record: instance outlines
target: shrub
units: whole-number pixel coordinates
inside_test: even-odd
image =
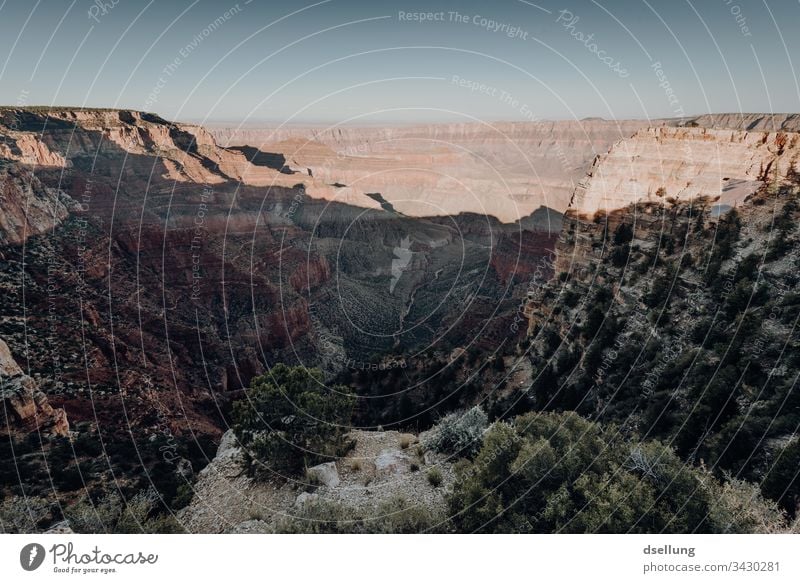
[[[235,403],[233,410],[234,432],[247,453],[251,470],[258,475],[264,474],[260,470],[298,474],[305,468],[343,454],[346,445],[344,437],[351,417],[354,400],[351,390],[343,386],[325,387],[321,371],[278,364],[266,375],[254,378],[245,398]]]
[[[616,229],[614,235],[613,244],[617,246],[626,244],[632,241],[634,233],[632,227],[625,223],[621,223]]]
[[[443,477],[441,472],[438,468],[434,467],[427,473],[427,477],[429,484],[435,488],[440,486],[443,481]]]
[[[765,476],[762,486],[764,493],[780,503],[782,507],[788,511],[791,516],[800,518],[800,475],[797,470],[800,465],[800,440],[794,440],[776,452],[774,460]]]
[[[463,462],[457,466],[456,480],[449,502],[455,526],[459,531],[506,532],[624,533],[631,532],[775,532],[786,528],[784,517],[773,504],[765,502],[755,489],[737,481],[723,485],[704,469],[688,466],[668,447],[657,441],[638,442],[621,439],[615,429],[607,429],[571,413],[531,413],[516,418],[513,424],[497,423],[486,433],[483,445],[473,462]]]
[[[729,477],[725,484],[720,486],[715,480],[707,480],[711,502],[709,518],[719,532],[738,534],[759,533],[779,533],[786,532],[785,516],[780,510],[775,502],[764,499],[757,485]]]
[[[404,434],[399,437],[399,444],[402,449],[409,449],[410,445],[414,443],[415,438],[412,435]]]
[[[462,414],[457,413],[450,414],[442,418],[437,425],[433,428],[425,439],[423,444],[425,448],[442,453],[472,456],[477,452],[481,445],[482,437],[488,425],[488,417],[480,407],[476,406]]]
[[[13,496],[0,502],[0,533],[7,534],[25,534],[38,532],[43,524],[50,518],[50,510],[48,502],[42,498],[27,496]]]
[[[156,533],[163,534],[183,532],[183,529],[172,515],[157,514],[159,495],[153,489],[137,493],[126,501],[119,493],[113,492],[94,502],[88,497],[65,509],[64,515],[73,531],[80,534],[119,534]]]

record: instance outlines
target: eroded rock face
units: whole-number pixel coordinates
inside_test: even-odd
[[[3,168],[0,163],[0,244],[20,244],[31,236],[42,234],[57,227],[76,206],[75,202],[57,188],[47,187],[37,178],[33,172],[25,168]],[[4,157],[0,148],[0,160]]]
[[[608,153],[597,158],[588,175],[576,189],[570,207],[573,211],[587,215],[600,211],[612,211],[636,202],[658,202],[662,199],[686,200],[704,196],[721,205],[734,206],[741,203],[767,182],[779,185],[792,173],[800,170],[800,134],[682,127],[658,127],[638,131],[632,137],[617,142]]]
[[[31,377],[25,375],[12,356],[6,343],[0,338],[0,400],[2,404],[0,411],[0,433],[10,434],[25,433],[38,430],[55,435],[66,436],[70,432],[65,410],[51,406],[46,396]]]
[[[260,156],[247,157],[247,150],[219,147],[210,133],[202,126],[169,122],[154,114],[124,110],[88,110],[74,109],[30,110],[15,108],[0,108],[0,158],[42,169],[89,168],[92,173],[105,174],[111,160],[131,155],[159,158],[159,164],[140,170],[142,174],[153,170],[155,177],[172,181],[174,185],[187,184],[220,185],[231,182],[249,186],[290,188],[301,183],[305,185],[307,197],[356,204],[362,207],[380,209],[380,204],[355,189],[350,197],[323,179],[315,178],[303,169],[302,173],[270,163],[263,163]],[[127,164],[135,166],[135,160],[128,160]]]
[[[575,187],[596,155],[605,153],[612,144],[646,126],[646,122],[589,120],[577,122],[474,123],[378,128],[218,128],[210,130],[222,145],[247,146],[282,155],[288,168],[298,176],[312,176],[315,181],[334,186],[335,200],[360,206],[387,205],[404,214],[417,217],[451,215],[467,212],[492,216],[504,222],[512,222],[529,215],[542,206],[564,212]]]
[[[29,161],[8,150],[0,156],[6,198],[0,208],[0,293],[1,312],[13,316],[0,320],[0,334],[14,350],[28,349],[31,373],[54,405],[65,408],[73,424],[96,421],[109,430],[125,425],[135,431],[220,434],[219,400],[237,399],[252,377],[264,372],[266,362],[297,362],[322,368],[331,377],[348,367],[362,367],[373,355],[400,354],[412,347],[466,345],[476,336],[491,350],[507,339],[509,325],[539,258],[553,247],[560,214],[533,215],[525,224],[504,224],[490,215],[457,212],[455,217],[410,218],[393,211],[388,201],[354,189],[351,205],[337,200],[342,189],[275,153],[218,147],[209,133],[196,126],[171,123],[148,113],[105,110],[0,110],[0,132],[11,140],[35,140],[66,162],[57,164],[43,156]],[[321,197],[327,189],[337,196],[333,203]]]

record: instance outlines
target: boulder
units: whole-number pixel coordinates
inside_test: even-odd
[[[202,476],[212,472],[226,478],[235,478],[240,476],[245,472],[244,459],[244,453],[232,429],[225,432],[222,437],[213,464],[208,465],[200,471],[199,475]]]
[[[320,497],[316,494],[307,492],[301,492],[297,497],[294,503],[294,507],[298,508],[302,508],[307,504],[316,501]]]
[[[381,451],[375,460],[375,467],[377,475],[390,476],[405,473],[410,471],[411,458],[401,451],[385,449]]]
[[[53,534],[66,535],[75,534],[67,521],[63,521],[56,523],[46,530],[43,534]]]
[[[327,462],[307,469],[306,474],[308,480],[314,483],[331,488],[338,486],[341,482],[335,462]]]

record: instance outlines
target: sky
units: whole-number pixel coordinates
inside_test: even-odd
[[[437,121],[654,118],[726,112],[800,112],[800,36],[800,0],[572,0],[416,1],[290,0],[286,1],[132,0],[0,0],[0,103],[7,105],[45,105],[130,108],[155,112],[168,119],[209,123],[369,124]]]

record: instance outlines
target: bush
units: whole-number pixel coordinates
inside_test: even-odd
[[[785,517],[774,501],[764,499],[757,485],[733,478],[729,478],[721,487],[712,480],[707,480],[710,488],[709,494],[711,498],[710,519],[720,532],[737,534],[760,533],[786,533]]]
[[[343,386],[325,387],[321,371],[278,364],[266,375],[254,378],[246,398],[233,404],[234,432],[247,453],[251,469],[258,475],[264,475],[260,470],[298,474],[305,468],[341,455],[346,445],[344,436],[347,432],[355,400],[350,389]]]
[[[685,465],[670,448],[656,441],[638,442],[620,439],[616,428],[607,429],[571,413],[531,413],[516,418],[513,424],[497,423],[486,433],[483,445],[474,461],[459,464],[453,492],[448,499],[456,529],[467,532],[612,533],[774,532],[786,527],[783,516],[776,508],[740,482],[723,485],[704,469]]]
[[[25,496],[13,496],[0,503],[0,533],[7,534],[25,534],[38,532],[44,524],[51,518],[49,505],[46,500],[37,497]]]
[[[788,511],[791,516],[800,518],[800,475],[797,470],[800,466],[800,440],[794,440],[785,447],[777,451],[764,479],[762,486],[764,493],[780,503],[782,507]]]
[[[483,435],[488,425],[488,417],[480,407],[476,406],[464,413],[454,413],[443,417],[424,439],[423,446],[428,449],[442,453],[469,456],[473,456],[480,448]]]
[[[427,477],[429,484],[435,488],[440,486],[443,481],[443,477],[441,472],[438,468],[434,467],[427,473]]]
[[[183,532],[183,529],[171,515],[157,514],[159,497],[153,489],[137,493],[128,500],[124,500],[119,493],[113,492],[94,502],[87,497],[64,510],[64,515],[73,531],[80,534],[128,534],[149,533],[167,534]]]
[[[633,240],[634,233],[632,227],[625,223],[621,223],[616,229],[614,235],[613,244],[617,246],[626,244]]]

